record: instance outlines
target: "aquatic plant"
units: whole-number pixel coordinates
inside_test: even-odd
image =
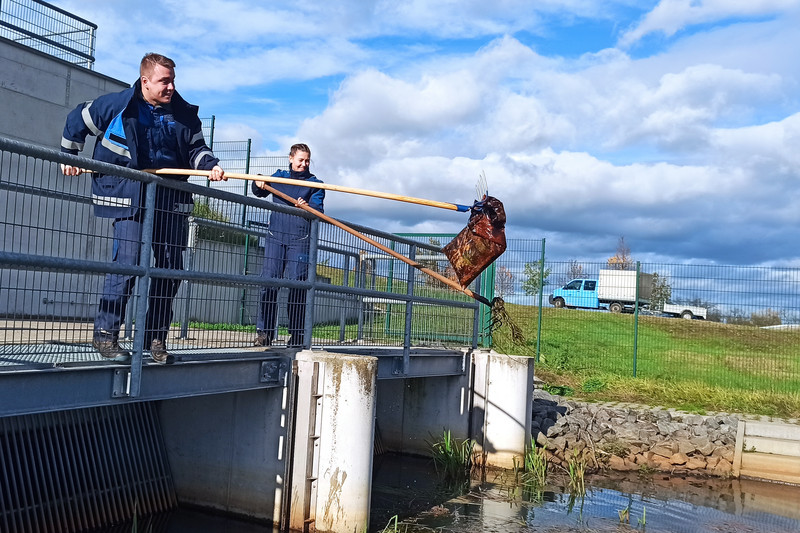
[[[544,488],[547,482],[548,462],[546,451],[544,447],[537,447],[534,439],[531,439],[530,447],[526,451],[521,463],[516,456],[512,458],[513,472],[513,485],[509,488],[510,495],[517,497],[521,497],[527,501],[540,502],[543,497]]]
[[[586,461],[585,455],[581,452],[577,450],[573,450],[572,456],[568,458],[568,463],[569,485],[570,491],[581,495],[585,494],[585,483],[584,479],[585,475]]]
[[[433,461],[437,472],[446,484],[459,487],[469,483],[470,477],[474,463],[474,451],[475,441],[471,439],[460,441],[451,435],[450,430],[444,430],[441,439],[428,443],[431,447]]]
[[[542,488],[546,484],[548,467],[548,462],[545,447],[536,447],[535,440],[531,439],[531,447],[526,451],[524,459],[524,467],[523,482],[528,483],[532,483]]]
[[[642,515],[638,520],[638,524],[642,526],[644,528],[646,525],[646,507],[643,506],[642,511]]]
[[[630,519],[630,508],[628,505],[628,507],[621,509],[618,510],[619,519],[620,523],[629,523]]]
[[[379,533],[401,533],[398,524],[398,515],[394,515],[394,516],[390,518],[387,524]],[[407,527],[404,526],[403,531],[407,531]],[[366,527],[363,533],[366,533]]]

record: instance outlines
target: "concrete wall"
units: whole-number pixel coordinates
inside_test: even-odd
[[[136,81],[138,58],[131,58],[133,79],[128,82],[123,82],[14,43],[0,37],[0,118],[0,135],[19,140],[55,148],[59,147],[65,119],[68,112],[80,103],[106,93],[118,91],[130,86],[130,82]]]
[[[487,350],[473,353],[473,369],[461,376],[435,377],[376,381],[378,359],[370,356],[357,356],[325,351],[298,351],[290,387],[163,401],[159,412],[178,501],[274,522],[288,521],[295,528],[313,522],[318,532],[360,530],[368,521],[374,441],[380,439],[383,449],[430,456],[430,441],[438,439],[446,428],[456,439],[474,438],[488,465],[511,468],[511,456],[521,458],[530,439],[533,359],[513,358]],[[290,389],[296,391],[293,414],[288,411]],[[290,515],[279,517],[279,513],[289,505]]]
[[[65,119],[68,113],[80,103],[106,93],[125,89],[128,84],[0,38],[0,135],[17,140],[59,149]],[[5,250],[24,253],[42,252],[59,257],[73,257],[92,260],[109,257],[111,242],[98,239],[86,239],[82,235],[110,235],[110,222],[94,218],[90,205],[0,190],[0,209],[15,226],[15,230],[4,234]],[[102,280],[99,276],[69,275],[47,272],[20,272],[4,270],[0,273],[0,306],[6,313],[17,316],[49,316],[79,319],[93,317],[96,307],[96,297]],[[4,157],[1,170],[4,182],[84,197],[90,196],[90,183],[87,177],[64,178],[55,164],[35,165]],[[83,155],[90,156],[93,143],[90,138]]]
[[[238,324],[242,318],[245,325],[255,324],[257,318],[260,289],[253,286],[244,288],[227,285],[216,285],[192,283],[191,289],[187,282],[182,284],[177,296],[174,321],[179,322],[186,320],[213,323],[229,323]],[[264,249],[260,247],[250,247],[246,254],[244,245],[205,240],[200,240],[192,252],[192,270],[227,274],[243,274],[247,260],[247,273],[256,276],[261,272],[264,257]],[[359,307],[357,298],[342,294],[336,295],[328,295],[317,292],[314,310],[314,324],[325,324],[338,323],[343,313],[346,320],[357,320]],[[279,291],[278,326],[288,326],[287,302],[288,290],[284,288]],[[185,298],[191,290],[191,299],[187,310]],[[187,258],[185,265],[188,271],[190,263]],[[242,299],[244,295],[244,310],[242,310]]]
[[[491,351],[478,350],[472,353],[470,370],[464,375],[391,380],[381,381],[378,390],[377,433],[385,449],[402,453],[430,455],[430,442],[441,438],[444,429],[460,440],[471,438],[476,441],[476,451],[483,453],[486,464],[506,468],[513,468],[513,457],[521,459],[531,440],[531,421],[533,402],[533,358],[513,357]]]
[[[286,423],[288,416],[284,408],[284,388],[268,389],[162,401],[160,411],[164,439],[178,499],[181,503],[200,506],[249,517],[278,523],[285,468]]]

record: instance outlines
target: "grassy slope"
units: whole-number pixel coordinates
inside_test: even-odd
[[[600,401],[626,401],[686,409],[693,411],[730,411],[790,417],[800,417],[800,332],[793,330],[766,330],[760,328],[647,316],[640,316],[635,379],[633,350],[633,316],[575,310],[560,310],[548,308],[543,310],[540,360],[536,374],[545,381],[570,387],[583,398]],[[536,355],[537,308],[507,305],[509,313],[525,332],[526,341],[523,345],[511,342],[508,328],[503,328],[495,334],[496,349],[506,353]]]

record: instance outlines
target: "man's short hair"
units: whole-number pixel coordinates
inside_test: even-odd
[[[160,54],[154,53],[147,53],[142,59],[140,65],[140,77],[148,75],[153,71],[156,65],[160,65],[166,68],[175,70],[175,64],[173,60]]]

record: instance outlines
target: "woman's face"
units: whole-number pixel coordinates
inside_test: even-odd
[[[310,153],[305,151],[297,150],[295,154],[289,157],[290,164],[292,170],[300,172],[305,171],[309,167],[310,161]]]

